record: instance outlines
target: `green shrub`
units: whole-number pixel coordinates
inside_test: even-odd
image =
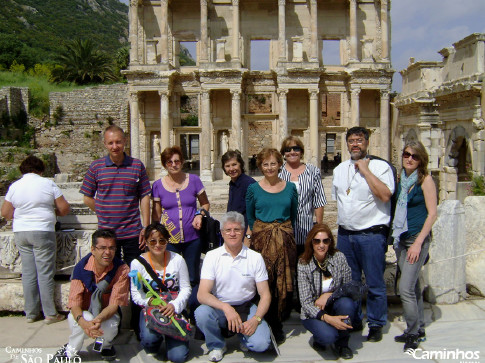
[[[485,196],[485,179],[483,175],[482,175],[475,174],[471,176],[471,194],[475,196]]]
[[[55,123],[56,126],[60,123],[65,116],[65,112],[62,105],[58,105],[55,110],[53,114],[53,116]]]
[[[20,179],[21,175],[21,174],[20,170],[16,167],[14,167],[8,170],[6,177],[7,181],[8,181],[12,182],[17,180]]]

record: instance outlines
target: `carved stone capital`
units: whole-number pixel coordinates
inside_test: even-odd
[[[134,103],[134,102],[138,102],[139,99],[138,92],[134,91],[135,92],[130,92],[129,97],[130,97],[130,101]]]
[[[142,5],[142,0],[130,0],[130,7],[137,7]]]
[[[381,99],[389,99],[389,94],[390,94],[389,90],[380,90],[380,95]]]
[[[482,119],[473,119],[472,121],[473,125],[477,131],[483,130],[485,127],[485,121]]]
[[[287,95],[289,91],[290,90],[281,88],[277,90],[279,97],[285,97],[285,99]]]
[[[351,95],[352,97],[356,97],[360,95],[361,89],[359,88],[355,88],[351,89]]]
[[[241,90],[236,89],[232,89],[230,90],[232,97],[232,99],[235,100],[240,100],[241,94]]]
[[[319,92],[320,91],[311,89],[309,90],[308,90],[310,98],[310,100],[317,100],[318,98]]]
[[[201,0],[200,3],[201,6],[207,7],[208,4],[208,0]]]
[[[232,0],[232,5],[235,6],[239,6],[239,0]]]
[[[170,91],[168,90],[158,90],[158,93],[160,97],[169,97],[170,95]]]
[[[201,92],[201,96],[202,100],[209,100],[210,98],[210,91],[208,90],[202,90]]]
[[[286,0],[278,0],[278,5],[281,6],[285,6],[286,4]]]

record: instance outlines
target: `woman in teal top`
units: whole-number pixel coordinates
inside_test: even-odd
[[[428,254],[430,239],[430,233],[437,216],[437,196],[434,181],[427,171],[428,155],[422,143],[418,142],[410,142],[405,145],[402,157],[403,168],[398,189],[398,199],[393,224],[394,246],[398,264],[401,274],[399,289],[407,327],[403,334],[395,337],[395,341],[404,343],[404,351],[418,348],[419,342],[425,339],[422,291],[419,282],[419,274]]]
[[[275,148],[264,148],[257,157],[257,165],[265,177],[260,182],[251,184],[248,189],[246,196],[246,210],[251,233],[248,237],[252,248],[262,254],[268,273],[268,280],[272,296],[271,306],[265,317],[272,330],[277,342],[281,343],[286,339],[282,329],[282,314],[287,302],[291,302],[291,296],[293,291],[292,278],[295,269],[296,253],[296,246],[294,237],[293,228],[296,218],[298,202],[298,195],[295,185],[279,178],[278,174],[283,162],[282,156]]]

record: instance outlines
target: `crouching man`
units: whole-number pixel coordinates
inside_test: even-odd
[[[129,280],[128,276],[129,268],[124,262],[115,257],[116,249],[116,236],[114,230],[100,229],[95,232],[92,237],[91,253],[84,257],[74,268],[71,281],[68,305],[70,309],[68,320],[71,333],[68,343],[58,350],[50,362],[62,361],[62,358],[75,358],[82,347],[86,336],[96,339],[93,349],[100,351],[102,359],[110,361],[116,359],[116,354],[111,342],[117,335],[121,317],[118,313],[118,306],[128,306]]]
[[[228,212],[221,219],[221,230],[224,242],[223,246],[211,251],[206,254],[202,267],[200,284],[197,296],[201,305],[195,311],[196,324],[205,336],[206,345],[209,350],[209,361],[216,362],[221,360],[226,349],[223,334],[224,330],[237,334],[240,340],[241,350],[260,352],[267,350],[271,343],[269,325],[262,319],[269,307],[271,299],[266,268],[262,256],[258,253],[247,248],[243,243],[245,228],[244,218],[239,212]],[[257,291],[259,295],[259,302],[257,306],[253,303]]]

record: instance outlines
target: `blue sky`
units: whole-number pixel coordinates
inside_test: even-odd
[[[391,21],[392,25],[391,44],[391,57],[392,65],[396,72],[394,76],[392,89],[399,92],[401,88],[401,77],[398,72],[404,69],[408,64],[410,57],[414,57],[416,61],[440,61],[441,57],[437,52],[443,48],[450,46],[455,42],[474,32],[485,33],[485,0],[391,0]],[[267,55],[261,54],[254,59],[268,59]],[[129,0],[120,0],[126,4]]]

